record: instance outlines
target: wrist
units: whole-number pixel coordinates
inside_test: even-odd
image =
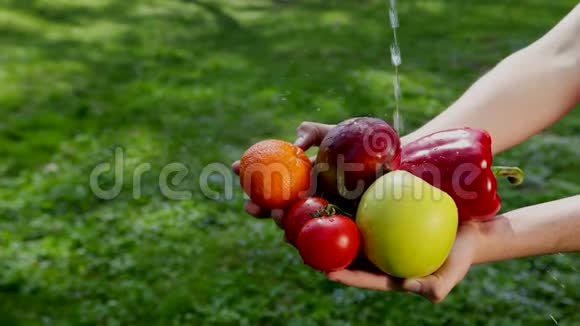
[[[465,259],[469,259],[469,261],[464,263],[469,263],[469,265],[473,265],[478,263],[478,253],[482,245],[482,234],[480,229],[478,225],[480,223],[472,222],[465,222],[459,225],[458,233],[458,239],[456,239],[456,242],[461,243],[462,246],[471,250],[468,255],[466,255]]]
[[[497,216],[490,220],[478,222],[473,222],[472,221],[475,235],[474,255],[473,264],[478,264],[491,262],[506,259],[508,253],[506,250],[506,240],[513,236],[513,230],[510,221],[506,218],[502,216]]]

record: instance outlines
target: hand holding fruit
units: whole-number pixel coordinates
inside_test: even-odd
[[[293,144],[305,151],[314,146],[319,146],[322,140],[333,126],[333,125],[324,124],[312,122],[303,122],[297,129],[297,138]],[[284,215],[284,211],[280,209],[276,209],[272,210],[262,207],[250,200],[245,203],[244,209],[248,214],[258,218],[267,218],[272,217],[276,222],[278,226],[282,228],[282,219]],[[232,170],[238,175],[240,174],[240,161],[235,161],[232,166]]]
[[[296,248],[305,264],[319,271],[327,272],[330,279],[352,286],[384,290],[398,290],[419,293],[436,302],[442,300],[457,282],[464,277],[473,261],[476,233],[472,218],[484,219],[497,212],[501,203],[495,191],[495,179],[491,169],[490,140],[486,132],[467,128],[440,132],[406,144],[402,151],[398,133],[383,121],[375,118],[351,118],[335,126],[305,123],[298,128],[298,138],[294,144],[276,140],[266,140],[253,145],[244,154],[240,162],[234,163],[233,168],[239,174],[242,187],[252,200],[245,205],[246,212],[258,217],[272,216],[280,227],[284,228],[286,240]],[[463,192],[457,191],[456,185],[467,181],[469,193],[477,196],[464,203]],[[314,145],[319,147],[314,167],[303,151]],[[482,214],[459,215],[472,206],[487,210]],[[521,171],[504,169],[500,174],[520,178]],[[370,268],[361,268],[356,265],[366,260]],[[474,183],[471,178],[482,175],[486,178]],[[466,171],[459,169],[468,165],[470,169]],[[480,197],[479,192],[490,196]],[[466,179],[465,172],[471,173]]]
[[[410,292],[423,296],[431,301],[435,303],[443,301],[450,292],[466,275],[475,260],[475,255],[477,250],[478,240],[481,235],[477,226],[481,222],[470,222],[468,223],[460,224],[453,247],[443,266],[432,274],[424,277],[404,279],[396,278],[380,272],[363,270],[344,270],[332,272],[326,274],[328,279],[349,286],[367,289],[383,291],[391,291]]]

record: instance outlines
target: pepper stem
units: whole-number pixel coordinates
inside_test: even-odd
[[[496,177],[507,177],[508,181],[513,185],[520,185],[524,180],[524,171],[517,167],[497,166],[492,166],[492,171]]]

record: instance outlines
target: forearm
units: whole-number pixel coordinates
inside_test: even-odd
[[[574,106],[580,99],[580,4],[563,20],[542,38],[530,46],[517,52],[506,58],[469,88],[460,98],[441,114],[418,130],[403,138],[403,143],[411,141],[426,134],[444,129],[469,126],[486,129],[492,136],[494,153],[500,152],[522,142],[531,136],[551,125]]]
[[[474,255],[474,264],[490,262],[530,256],[536,256],[564,252],[573,252],[580,251],[580,195],[514,210],[499,216],[493,220],[477,224],[478,234],[477,243]]]

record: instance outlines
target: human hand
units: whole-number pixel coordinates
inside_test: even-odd
[[[332,129],[333,125],[310,122],[305,121],[301,123],[297,129],[297,137],[294,144],[305,151],[314,146],[319,146],[322,141],[330,129]],[[245,211],[252,216],[259,218],[267,218],[272,217],[278,226],[282,229],[282,221],[284,214],[283,210],[279,209],[271,210],[267,210],[248,200],[244,206]],[[233,172],[239,175],[240,161],[238,160],[232,164],[232,168]]]
[[[376,271],[370,271],[366,269],[358,270],[343,270],[335,272],[327,273],[327,278],[332,281],[336,281],[348,286],[383,291],[395,291],[415,293],[421,295],[435,303],[443,301],[455,286],[464,278],[472,264],[474,263],[476,250],[480,234],[477,222],[471,222],[460,225],[453,247],[446,261],[441,268],[431,275],[422,278],[408,279],[398,279]]]

